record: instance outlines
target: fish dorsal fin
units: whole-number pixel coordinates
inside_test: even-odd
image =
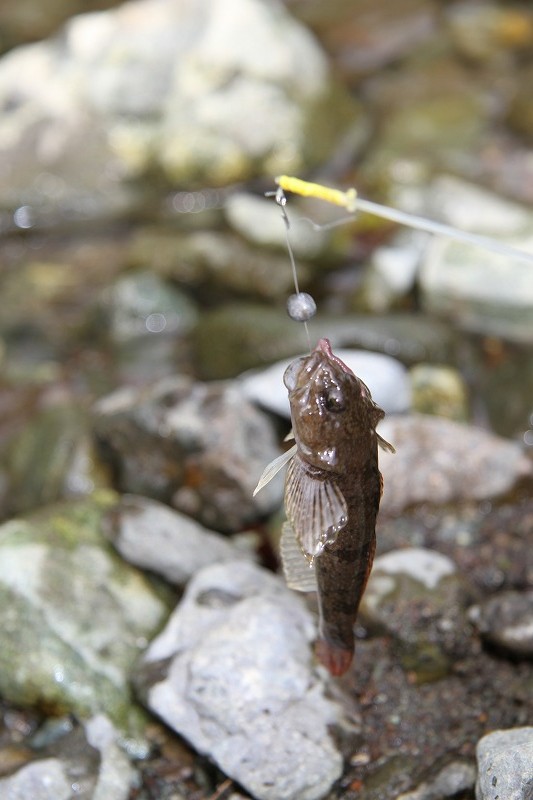
[[[312,559],[321,553],[326,544],[333,543],[338,533],[348,522],[348,511],[345,499],[333,477],[323,477],[324,473],[315,476],[297,454],[288,467],[285,494],[285,507],[288,519],[295,533],[297,542],[308,559]]]
[[[393,454],[397,453],[393,445],[388,442],[376,432],[376,434],[379,446],[385,451],[387,451]]]
[[[272,480],[275,476],[295,455],[298,447],[295,445],[280,456],[276,458],[266,466],[253,493],[253,497],[266,485]]]
[[[316,577],[314,565],[308,561],[297,542],[295,534],[289,522],[285,522],[282,527],[282,531],[280,543],[280,553],[285,579],[288,587],[294,590],[305,592],[316,591],[317,587],[316,582]]]

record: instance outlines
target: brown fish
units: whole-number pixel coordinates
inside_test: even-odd
[[[281,551],[283,565],[288,585],[294,589],[304,591],[317,590],[319,606],[319,636],[316,646],[317,659],[335,676],[342,675],[352,663],[354,644],[353,626],[372,565],[375,551],[375,523],[380,501],[382,481],[378,466],[377,445],[395,451],[374,429],[385,413],[374,403],[367,387],[332,351],[328,339],[321,339],[311,354],[293,361],[285,371],[284,381],[289,393],[295,446],[266,469],[258,486],[258,490],[289,460],[285,489],[285,506],[288,519],[282,534]]]

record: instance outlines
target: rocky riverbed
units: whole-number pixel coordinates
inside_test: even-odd
[[[533,14],[528,3],[419,0],[320,3],[313,0],[137,0],[133,2],[51,3],[45,20],[40,3],[7,1],[0,11],[0,632],[0,798],[19,800],[528,800],[533,789],[533,263],[398,227],[365,214],[329,228],[341,214],[315,201],[289,198],[290,232],[301,286],[316,298],[319,313],[309,326],[312,340],[327,336],[387,413],[379,431],[398,451],[379,455],[384,481],[375,564],[357,622],[355,664],[342,679],[333,679],[315,662],[316,599],[287,590],[279,571],[278,545],[283,516],[282,475],[254,498],[251,494],[264,466],[283,451],[290,424],[282,373],[288,361],[308,348],[304,331],[284,311],[292,281],[283,220],[271,197],[275,175],[285,172],[341,186],[355,185],[364,196],[533,252],[532,70]]]

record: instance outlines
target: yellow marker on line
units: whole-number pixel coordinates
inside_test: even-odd
[[[345,208],[350,212],[354,212],[357,207],[357,193],[355,189],[351,188],[345,191],[332,188],[319,184],[306,181],[293,177],[282,175],[275,179],[276,184],[282,189],[305,197],[310,197],[323,200],[332,204]]]

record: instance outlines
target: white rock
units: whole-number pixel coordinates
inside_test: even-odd
[[[258,800],[317,800],[325,795],[342,771],[342,759],[328,733],[328,726],[338,718],[339,708],[324,696],[322,684],[312,666],[310,643],[314,636],[313,620],[301,598],[288,590],[280,578],[245,561],[205,568],[191,581],[182,602],[159,637],[153,641],[144,657],[137,684],[151,709],[198,750],[210,756],[222,770],[239,782]]]

